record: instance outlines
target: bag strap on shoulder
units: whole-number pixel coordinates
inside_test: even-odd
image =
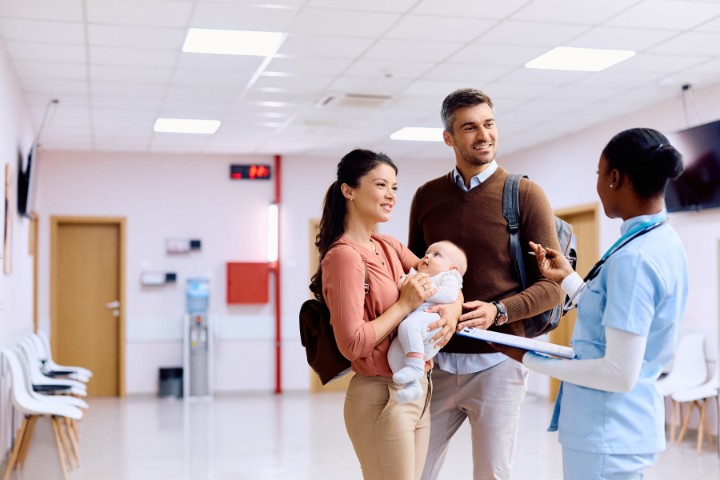
[[[510,251],[511,257],[515,259],[514,265],[517,278],[519,278],[523,289],[528,288],[527,278],[525,272],[524,260],[521,247],[519,234],[520,224],[519,186],[522,178],[527,177],[520,174],[509,174],[504,183],[502,205],[503,215],[508,224],[508,229],[510,237]]]

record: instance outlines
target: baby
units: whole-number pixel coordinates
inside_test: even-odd
[[[419,380],[424,374],[424,362],[434,357],[439,349],[428,341],[438,330],[427,332],[427,326],[440,318],[439,314],[424,311],[431,305],[452,303],[456,300],[462,287],[462,278],[467,268],[467,260],[464,252],[452,242],[440,241],[429,246],[425,255],[417,265],[417,270],[412,269],[398,281],[400,287],[407,276],[411,276],[418,272],[427,273],[437,292],[428,298],[399,324],[396,338],[392,341],[388,354],[388,360],[393,373],[393,382],[404,385],[397,393],[398,402],[408,402],[420,398],[422,390]]]

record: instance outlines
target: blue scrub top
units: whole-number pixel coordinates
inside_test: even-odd
[[[656,380],[674,353],[679,326],[684,313],[688,288],[687,260],[682,242],[674,230],[667,223],[633,240],[610,256],[597,277],[587,284],[579,299],[577,319],[573,334],[572,344],[578,359],[602,358],[605,354],[606,340],[604,328],[609,327],[648,337],[639,379],[633,389],[626,393],[607,392],[563,382],[558,420],[559,440],[564,447],[589,452],[609,454],[636,454],[657,452],[665,449],[664,402],[655,385]],[[665,218],[665,211],[657,215],[635,217],[624,222],[621,228],[623,234],[641,223]]]

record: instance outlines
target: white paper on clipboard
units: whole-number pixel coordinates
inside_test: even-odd
[[[489,330],[478,329],[470,327],[466,327],[457,334],[499,344],[511,346],[543,354],[572,359],[575,355],[572,348],[539,340],[511,335]]]

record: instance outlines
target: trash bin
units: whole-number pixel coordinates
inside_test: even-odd
[[[180,367],[159,368],[159,397],[169,397],[182,398],[183,394],[183,368]]]

